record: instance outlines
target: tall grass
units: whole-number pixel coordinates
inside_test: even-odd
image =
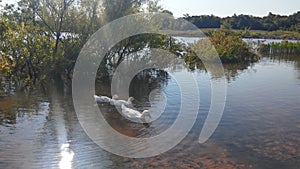
[[[271,54],[269,55],[280,54],[297,55],[299,55],[300,53],[300,42],[295,43],[286,41],[284,41],[280,43],[275,43],[273,42],[269,44],[262,44],[259,49],[260,53],[265,54]]]

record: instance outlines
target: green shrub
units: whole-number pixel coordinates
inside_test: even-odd
[[[192,48],[186,51],[188,51],[186,56],[184,56],[184,59],[192,62],[194,62],[198,59],[191,57],[196,57],[196,53],[203,59],[207,62],[213,62],[219,57],[223,63],[236,63],[253,62],[258,60],[258,56],[252,52],[250,47],[243,41],[241,36],[229,31],[220,30],[222,31],[215,31],[210,33],[208,39],[201,39],[195,44],[190,47]]]

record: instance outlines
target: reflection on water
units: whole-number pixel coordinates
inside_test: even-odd
[[[197,120],[192,130],[188,135],[178,146],[166,153],[152,158],[144,159],[128,159],[111,154],[103,150],[90,140],[81,127],[74,111],[71,95],[59,88],[54,88],[47,94],[36,92],[28,94],[16,93],[12,96],[0,97],[0,168],[8,169],[13,168],[259,168],[279,168],[300,168],[300,137],[299,133],[300,127],[300,72],[300,62],[299,57],[272,57],[270,58],[263,58],[257,63],[250,65],[225,66],[226,72],[229,79],[227,102],[221,123],[211,139],[205,144],[198,144],[198,138],[210,105],[210,85],[208,73],[203,70],[198,70],[191,72],[197,79],[201,96],[200,109]],[[158,110],[162,107],[161,103],[166,102],[166,109],[159,118],[147,126],[130,122],[119,114],[116,109],[108,104],[99,104],[98,106],[106,119],[113,128],[122,134],[133,137],[145,137],[154,136],[166,130],[174,121],[177,117],[180,103],[180,92],[175,80],[163,71],[148,70],[144,72],[144,76],[137,75],[130,85],[130,94],[136,98],[134,105],[137,110],[152,108]],[[110,89],[107,84],[97,84],[97,93],[109,93]],[[152,91],[157,88],[165,93],[166,98]],[[180,68],[173,73],[183,73]]]
[[[70,144],[68,143],[64,144],[62,144],[61,149],[61,159],[59,163],[59,168],[62,169],[70,169],[72,168],[72,164],[74,155],[74,153],[70,148]]]

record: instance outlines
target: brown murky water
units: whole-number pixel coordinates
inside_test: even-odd
[[[227,72],[229,80],[227,101],[222,121],[213,136],[204,144],[198,144],[198,138],[210,105],[210,84],[208,74],[204,71],[198,71],[193,73],[198,80],[201,98],[201,105],[197,120],[193,128],[186,138],[177,146],[166,153],[152,158],[140,159],[132,159],[116,156],[99,148],[85,133],[78,121],[74,110],[70,92],[57,87],[52,89],[49,93],[35,92],[28,94],[16,93],[12,96],[0,96],[0,168],[6,169],[19,168],[127,168],[266,168],[274,169],[291,168],[299,168],[300,162],[300,61],[293,58],[284,59],[276,58],[262,58],[261,61],[243,70],[233,70],[228,68]],[[130,94],[136,98],[134,105],[140,109],[149,108],[148,94],[152,89],[161,88],[167,95],[167,105],[165,111],[159,119],[148,125],[137,124],[130,122],[121,116],[116,110],[108,104],[98,105],[107,120],[113,128],[123,134],[134,137],[143,137],[154,136],[165,130],[173,123],[177,116],[180,102],[178,87],[175,80],[165,76],[159,80],[135,79],[132,84]],[[96,93],[106,94],[110,92],[103,84],[97,84],[101,86]],[[154,98],[152,105],[158,105],[162,101],[160,97]]]

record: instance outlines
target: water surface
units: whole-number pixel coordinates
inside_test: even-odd
[[[300,136],[299,132],[300,126],[300,61],[292,57],[277,57],[271,58],[263,57],[259,62],[249,66],[226,66],[226,73],[228,80],[228,93],[226,105],[222,121],[213,136],[204,144],[198,144],[198,138],[210,106],[210,77],[206,71],[202,70],[191,72],[181,67],[173,71],[183,76],[191,73],[197,79],[201,98],[199,111],[197,120],[192,130],[180,144],[168,152],[152,158],[142,159],[132,159],[116,156],[99,148],[85,133],[78,121],[73,106],[71,95],[68,89],[54,86],[46,95],[39,91],[25,94],[17,93],[0,96],[0,168],[119,168],[251,168],[268,168],[272,169],[293,168],[300,168]],[[147,125],[132,123],[120,115],[115,108],[106,103],[97,105],[101,110],[106,119],[113,128],[122,134],[133,137],[145,137],[154,136],[166,130],[176,119],[180,105],[180,91],[175,79],[158,70],[149,76],[140,78],[136,77],[133,81],[130,88],[130,94],[136,98],[134,105],[138,110],[147,109],[151,107],[158,109],[162,106],[162,102],[166,101],[166,108],[164,113],[155,121]],[[111,94],[107,83],[97,82],[97,94]],[[160,89],[165,92],[166,98],[152,93],[150,101],[148,96],[153,89]]]

